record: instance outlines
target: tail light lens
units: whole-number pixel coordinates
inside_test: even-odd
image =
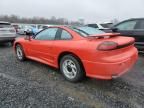
[[[116,49],[118,45],[116,42],[108,41],[104,41],[106,42],[102,42],[100,45],[99,44],[97,49],[101,51],[105,51],[112,50]]]

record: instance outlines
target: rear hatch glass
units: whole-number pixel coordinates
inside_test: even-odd
[[[0,28],[11,28],[12,27],[10,23],[0,23]]]
[[[92,35],[104,34],[105,32],[95,28],[84,26],[86,27],[72,27],[70,28],[79,34],[84,37],[88,37]]]

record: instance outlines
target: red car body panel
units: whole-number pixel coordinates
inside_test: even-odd
[[[134,41],[134,39],[130,37],[128,37],[116,36],[112,38],[102,39],[94,39],[85,38],[81,36],[77,33],[66,27],[59,27],[57,28],[61,28],[69,32],[72,36],[72,40],[49,40],[51,41],[45,40],[34,40],[36,39],[27,40],[24,38],[20,38],[16,39],[14,46],[14,49],[17,43],[21,44],[25,53],[26,57],[35,60],[49,65],[54,67],[59,68],[59,59],[60,55],[66,53],[70,53],[76,55],[81,61],[84,67],[87,76],[95,78],[106,79],[110,79],[121,76],[123,74],[129,70],[135,63],[137,59],[138,54],[137,50],[134,46],[133,44],[126,47],[120,48],[115,50],[107,51],[101,51],[97,50],[98,45],[106,41],[112,41],[118,43],[119,46],[124,45],[133,41]]]

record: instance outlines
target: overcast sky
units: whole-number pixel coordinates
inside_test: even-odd
[[[75,20],[83,18],[86,22],[109,21],[115,18],[119,19],[120,20],[127,19],[133,17],[144,17],[144,0],[0,0],[0,15],[3,14],[3,15],[8,14],[8,15],[15,14],[21,16],[27,17],[31,17],[36,16],[49,18],[52,16],[68,18],[70,20]]]

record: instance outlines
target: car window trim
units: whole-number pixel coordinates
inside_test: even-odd
[[[144,29],[137,29],[137,25],[139,25],[143,20],[144,22],[144,19],[139,19],[141,20],[137,20],[137,24],[136,24],[134,29],[136,30],[134,31],[144,31]]]
[[[136,23],[133,30],[119,30],[118,28],[118,31],[131,31],[135,30],[135,27],[138,21],[139,20],[130,19],[132,20],[129,20],[123,21],[113,26],[113,27],[117,28],[117,26],[119,26],[121,24],[126,23],[132,21],[136,21]]]
[[[59,30],[60,34],[61,35],[57,34],[55,34],[60,36],[56,36],[59,38],[55,40],[72,40],[73,38],[72,34],[67,30],[66,30],[62,28],[58,28],[57,33]],[[62,33],[63,30],[69,33],[71,37],[70,39],[61,39]]]
[[[44,29],[40,31],[33,36],[33,39],[37,40],[35,39],[38,34],[47,29]]]
[[[62,31],[59,27],[58,29],[55,37],[55,40],[60,40]]]

